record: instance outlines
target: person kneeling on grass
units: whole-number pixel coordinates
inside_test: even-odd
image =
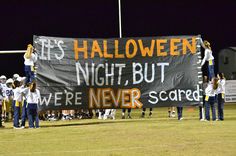
[[[25,88],[22,92],[25,96],[28,104],[27,108],[27,112],[29,123],[29,128],[39,128],[39,123],[38,112],[37,108],[38,110],[38,105],[40,97],[40,92],[37,88],[36,90],[36,83],[34,82],[30,84],[29,88]]]

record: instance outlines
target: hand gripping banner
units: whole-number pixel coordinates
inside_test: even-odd
[[[164,106],[178,106],[199,105],[202,101],[202,74],[200,65],[201,61],[200,44],[200,36],[175,36],[153,37],[119,38],[100,39],[78,38],[66,38],[39,36],[34,36],[34,46],[38,54],[37,69],[37,84],[41,93],[40,110],[73,109],[80,109],[78,108],[91,109],[122,108],[144,108]]]

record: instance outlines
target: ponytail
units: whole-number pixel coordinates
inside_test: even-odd
[[[213,88],[215,91],[218,87],[218,78],[213,78]]]

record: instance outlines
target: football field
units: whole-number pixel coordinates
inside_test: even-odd
[[[12,123],[5,123],[5,128],[0,130],[0,155],[12,156],[19,155],[48,155],[52,156],[69,155],[81,155],[118,156],[122,155],[127,156],[156,155],[154,156],[179,155],[191,155],[216,156],[236,155],[236,104],[230,104],[225,106],[225,121],[199,121],[198,116],[199,112],[198,107],[194,107],[184,108],[183,115],[184,119],[178,122],[177,118],[168,118],[167,108],[158,108],[154,109],[152,118],[148,117],[149,109],[146,113],[146,118],[140,118],[141,110],[132,110],[132,119],[121,119],[121,112],[119,109],[116,114],[116,120],[102,120],[94,119],[63,121],[53,121],[55,122],[43,121],[40,122],[41,128],[37,129],[24,129],[16,130],[12,128]]]

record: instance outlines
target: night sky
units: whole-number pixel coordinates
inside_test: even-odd
[[[1,22],[0,29],[1,33],[0,42],[0,50],[25,50],[28,43],[32,43],[33,35],[55,36],[59,37],[92,38],[104,38],[119,37],[118,16],[118,0],[79,0],[75,1],[65,0],[60,2],[52,0],[48,1],[44,1],[34,0],[36,1],[1,2],[0,9],[0,17]],[[122,21],[123,37],[161,36],[166,35],[170,36],[175,35],[196,35],[201,34],[203,38],[208,40],[212,43],[213,52],[217,53],[221,49],[232,46],[236,46],[236,1],[225,0],[220,2],[212,1],[174,1],[140,0],[122,0]],[[0,73],[9,77],[16,73],[23,75],[23,54],[8,54],[6,55],[0,55],[0,59],[1,69]]]

